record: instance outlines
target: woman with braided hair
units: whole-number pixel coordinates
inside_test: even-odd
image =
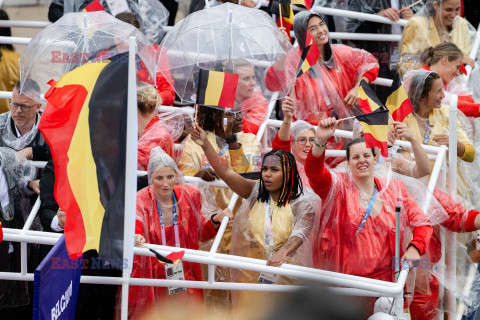
[[[311,249],[307,241],[309,235],[314,225],[315,208],[319,199],[310,189],[304,188],[293,155],[285,150],[273,150],[265,155],[262,162],[261,176],[259,181],[247,180],[232,170],[218,155],[207,138],[206,133],[195,123],[191,134],[194,142],[200,146],[216,173],[233,191],[246,200],[238,211],[233,224],[231,250],[232,254],[267,260],[267,266],[280,266],[285,263],[311,266]],[[293,280],[272,275],[242,270],[232,270],[232,280],[253,283],[289,283]],[[249,306],[256,305],[263,302],[263,294],[251,292],[247,293],[243,292],[234,296],[234,305]],[[264,304],[260,310],[267,310]]]

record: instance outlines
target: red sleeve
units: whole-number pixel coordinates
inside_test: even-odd
[[[415,228],[413,232],[413,240],[409,243],[414,246],[419,250],[420,254],[420,255],[424,255],[426,251],[430,238],[433,233],[433,229],[432,226],[426,225],[424,226],[420,226]]]
[[[258,125],[252,122],[246,121],[245,119],[243,120],[242,131],[245,133],[251,133],[256,135],[258,132],[260,125]]]
[[[316,157],[312,155],[311,150],[307,157],[305,165],[305,171],[310,183],[311,188],[320,196],[323,201],[326,198],[329,192],[333,182],[331,173],[325,166],[325,152],[321,157]]]
[[[170,84],[163,75],[159,72],[157,74],[156,84],[157,86],[156,88],[159,95],[162,99],[162,105],[169,106],[173,105],[173,102],[175,98],[175,92],[171,85]]]
[[[465,114],[465,116],[474,117],[479,117],[480,115],[480,104],[475,102],[472,97],[473,96],[459,96],[458,99],[458,110],[459,110]]]
[[[427,250],[431,237],[433,233],[433,229],[428,218],[425,214],[412,198],[409,195],[402,181],[398,181],[399,185],[398,187],[401,188],[404,209],[405,209],[408,217],[409,225],[414,226],[413,235],[413,240],[409,243],[415,246],[419,251],[421,255],[425,254],[426,249]]]
[[[266,87],[271,91],[281,91],[286,82],[284,69],[282,70],[274,69],[272,65],[267,71],[266,76],[265,83],[266,81]],[[279,80],[282,79],[282,81]]]
[[[471,210],[467,212],[465,208],[458,202],[453,199],[446,193],[441,191],[437,188],[435,188],[434,193],[435,197],[446,211],[449,217],[441,224],[446,228],[451,231],[456,232],[470,232],[476,230],[474,222],[476,217],[480,212],[476,210]]]
[[[199,240],[203,242],[207,241],[215,237],[217,233],[217,232],[214,228],[211,219],[206,220],[205,217],[202,216],[202,228]]]
[[[289,152],[291,152],[291,136],[290,139],[287,141],[281,140],[278,136],[278,131],[273,141],[272,142],[272,148],[273,150],[278,149],[283,150]]]
[[[376,67],[369,70],[365,73],[364,73],[363,77],[366,77],[369,81],[369,83],[372,83],[378,76],[379,69],[380,68]]]
[[[138,234],[143,235],[143,225],[141,221],[137,220],[135,222],[135,234]]]

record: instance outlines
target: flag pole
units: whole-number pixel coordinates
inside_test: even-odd
[[[124,218],[123,261],[127,261],[127,266],[122,269],[122,289],[121,312],[121,320],[128,320],[128,307],[129,281],[133,264],[133,247],[136,205],[136,190],[137,148],[138,148],[137,141],[138,126],[137,115],[137,104],[136,63],[136,44],[135,37],[129,37],[129,44],[128,90],[127,117],[126,149],[125,174],[125,193]]]
[[[279,2],[279,7],[280,23],[282,28],[283,28],[282,9],[281,5]],[[269,0],[272,1],[274,0]]]
[[[349,120],[355,118],[357,117],[355,116],[350,116],[352,117],[343,118],[336,121],[340,122],[345,120]]]
[[[424,0],[419,0],[407,6],[406,8],[410,8],[416,5],[417,4],[422,2]]]

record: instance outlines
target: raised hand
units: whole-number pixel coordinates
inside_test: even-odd
[[[282,111],[284,115],[284,122],[288,123],[292,122],[295,111],[296,110],[295,101],[294,99],[288,96],[287,96],[283,102],[282,105]]]
[[[207,135],[205,131],[197,124],[199,123],[194,122],[192,125],[191,136],[192,140],[198,145],[202,147],[204,146],[207,141]]]
[[[333,136],[338,125],[338,121],[334,118],[332,117],[330,118],[322,119],[318,124],[316,136],[316,143],[322,145],[326,145],[328,139]]]
[[[394,125],[395,139],[396,140],[400,140],[398,139],[403,138],[408,141],[410,142],[415,139],[414,138],[413,134],[408,126],[401,122],[395,121],[391,123]]]

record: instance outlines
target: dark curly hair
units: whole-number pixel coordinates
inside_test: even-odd
[[[213,131],[216,126],[223,123],[223,116],[224,112],[223,110],[211,107],[207,107],[199,104],[198,107],[197,121],[199,125],[203,130],[208,131]]]

